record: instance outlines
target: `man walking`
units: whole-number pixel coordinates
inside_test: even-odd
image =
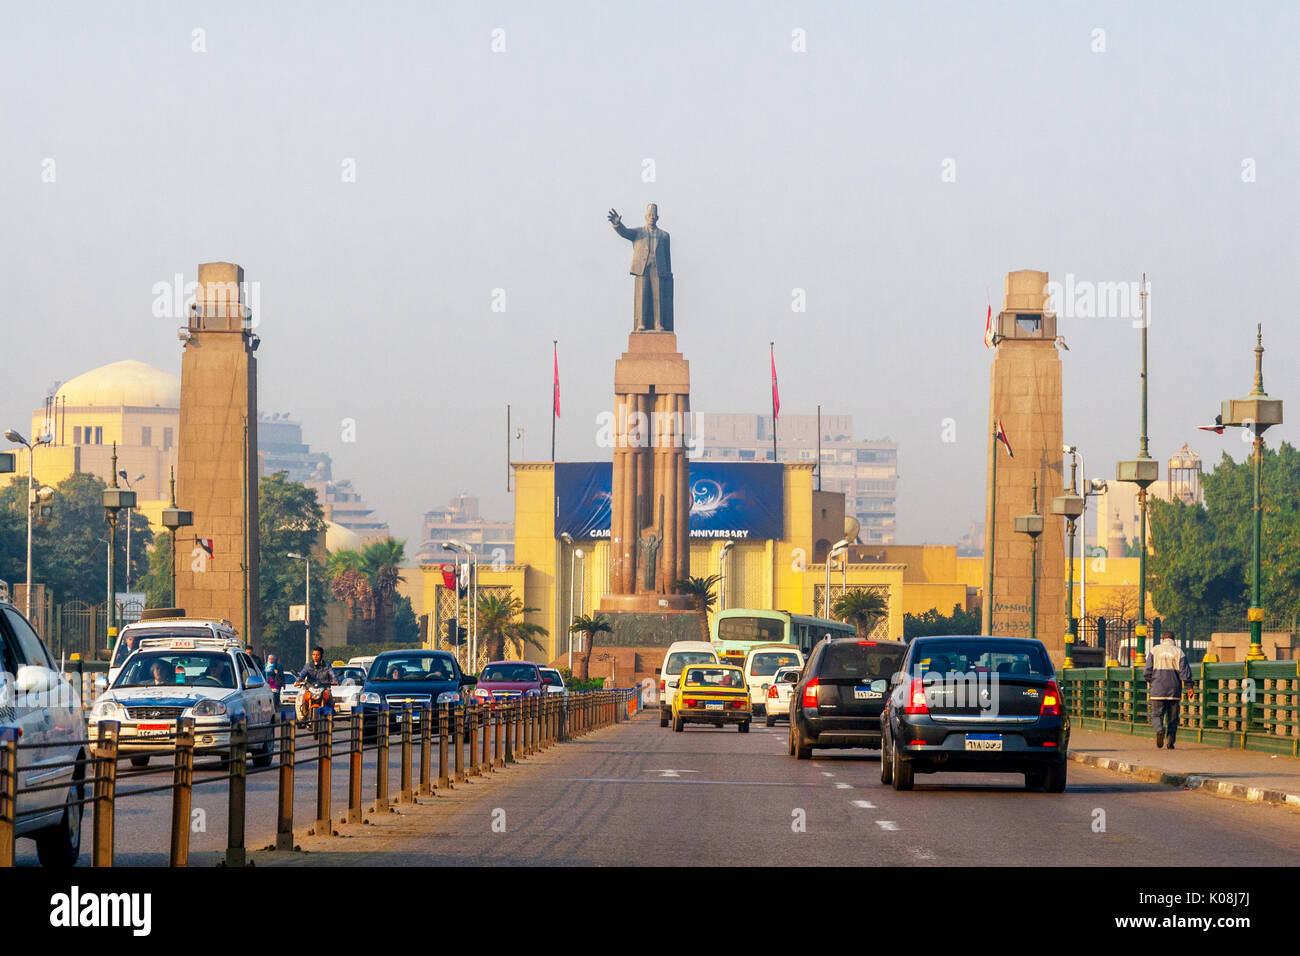
[[[1155,728],[1157,748],[1163,747],[1167,734],[1169,750],[1175,749],[1175,741],[1179,724],[1181,691],[1185,688],[1190,701],[1192,694],[1192,677],[1185,655],[1167,632],[1161,643],[1153,648],[1147,659],[1144,671],[1144,677],[1149,687],[1148,699],[1151,724]]]

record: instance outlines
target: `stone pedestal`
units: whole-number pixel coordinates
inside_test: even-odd
[[[628,349],[615,364],[615,442],[612,477],[610,594],[602,599],[601,610],[649,612],[690,608],[689,599],[671,593],[674,581],[689,575],[689,525],[690,497],[685,433],[689,412],[689,364],[677,350],[676,335],[671,332],[640,331],[629,334]],[[653,581],[647,577],[646,561],[654,555]],[[657,542],[652,551],[642,543],[652,535]]]

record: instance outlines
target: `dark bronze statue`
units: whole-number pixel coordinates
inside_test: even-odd
[[[650,203],[646,211],[646,226],[630,229],[622,225],[621,217],[614,208],[610,210],[607,217],[617,233],[633,243],[633,256],[629,272],[635,277],[633,331],[673,331],[673,297],[669,234],[657,227],[658,213],[656,204]]]

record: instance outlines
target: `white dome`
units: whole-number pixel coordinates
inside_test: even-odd
[[[100,407],[159,407],[173,409],[179,409],[181,384],[180,377],[134,360],[126,360],[107,365],[87,372],[63,384],[56,393],[57,400],[71,407],[95,406]]]

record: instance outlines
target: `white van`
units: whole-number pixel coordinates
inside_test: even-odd
[[[794,645],[786,643],[766,643],[752,646],[747,653],[743,667],[751,701],[754,716],[765,715],[768,692],[775,674],[780,668],[794,666],[802,668],[804,660],[800,650]]]
[[[655,672],[659,675],[660,727],[668,727],[671,718],[672,702],[683,667],[696,664],[721,663],[716,648],[710,641],[678,641],[668,647],[662,666]]]

